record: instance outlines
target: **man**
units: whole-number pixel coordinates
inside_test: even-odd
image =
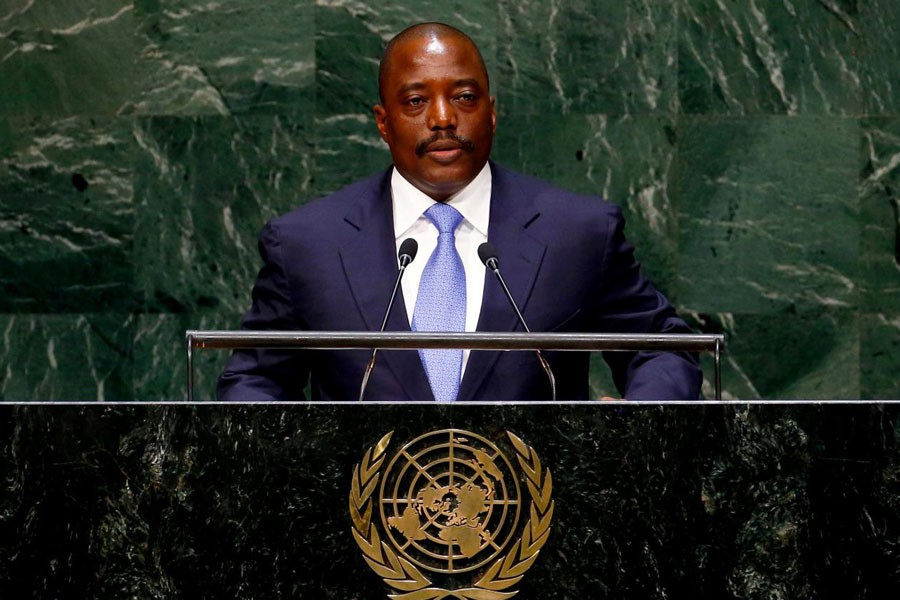
[[[496,249],[505,278],[532,331],[687,332],[688,328],[642,274],[624,237],[621,210],[605,201],[560,190],[542,181],[507,171],[488,161],[496,125],[495,99],[490,96],[488,75],[480,52],[469,37],[447,24],[419,24],[401,32],[386,46],[378,73],[381,104],[373,107],[378,131],[392,152],[393,168],[270,221],[260,234],[260,250],[264,263],[253,291],[253,303],[241,325],[248,330],[379,330],[398,270],[397,250],[409,236],[419,241],[419,256],[406,270],[400,296],[390,315],[386,330],[521,331],[521,326],[493,274],[486,272],[477,255],[477,247],[488,239]],[[444,351],[381,351],[366,392],[366,400],[547,400],[552,391],[534,352]],[[217,385],[220,400],[300,399],[309,379],[315,400],[355,400],[370,351],[242,351],[235,351]],[[614,353],[606,355],[619,391],[628,399],[696,399],[702,377],[695,356],[675,353]],[[588,399],[588,354],[563,352],[549,355],[561,399]]]

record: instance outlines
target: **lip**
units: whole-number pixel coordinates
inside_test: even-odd
[[[457,149],[461,149],[462,145],[458,142],[451,139],[447,139],[445,140],[438,140],[433,142],[427,146],[426,151],[430,152],[435,151],[444,151]]]
[[[438,140],[428,146],[425,153],[429,158],[440,164],[445,164],[453,162],[463,154],[463,149],[461,144],[453,140]]]
[[[451,163],[463,155],[463,151],[461,147],[457,146],[456,147],[440,148],[433,148],[426,151],[426,155],[432,160],[441,164],[446,164]]]

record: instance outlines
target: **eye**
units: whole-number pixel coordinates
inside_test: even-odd
[[[407,102],[410,106],[419,106],[424,103],[424,98],[416,96],[415,96],[408,99]]]
[[[457,97],[461,100],[470,103],[476,101],[477,97],[474,93],[468,92],[464,92]]]

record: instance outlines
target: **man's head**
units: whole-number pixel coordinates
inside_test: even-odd
[[[419,189],[436,200],[443,201],[466,186],[480,171],[488,159],[496,125],[495,100],[490,95],[488,75],[480,52],[470,38],[455,28],[440,23],[425,23],[408,28],[391,40],[383,53],[379,73],[379,88],[381,103],[373,107],[379,132],[390,148],[394,165],[403,176]]]

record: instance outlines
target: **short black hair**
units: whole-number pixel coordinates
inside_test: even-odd
[[[488,72],[479,48],[472,38],[460,30],[448,24],[437,22],[427,22],[410,26],[403,30],[391,39],[384,48],[380,59],[378,76],[379,96],[383,104],[384,100],[383,86],[387,65],[396,46],[408,40],[425,38],[431,36],[446,36],[460,38],[470,43],[475,50],[489,86],[490,84]]]

